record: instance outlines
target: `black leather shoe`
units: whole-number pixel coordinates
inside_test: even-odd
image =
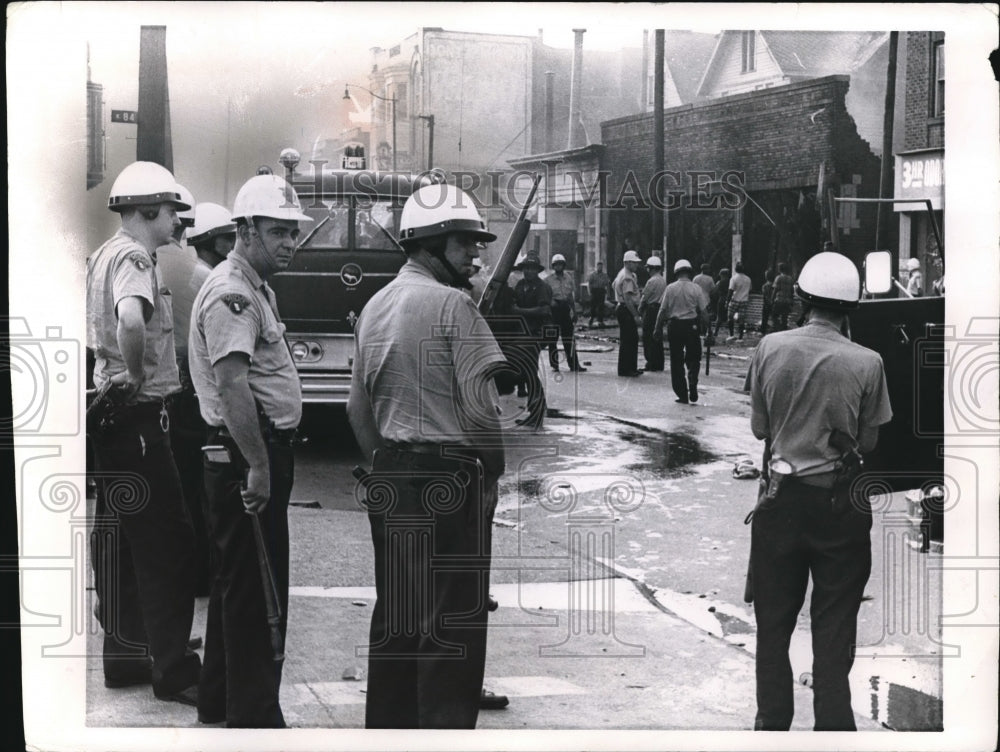
[[[697,390],[692,389],[689,393],[689,399],[691,403],[696,403],[699,396]]]
[[[155,694],[156,698],[163,701],[175,702],[193,707],[197,707],[198,701],[198,689],[197,685],[193,685],[172,694]]]
[[[490,691],[483,689],[481,695],[480,708],[486,710],[497,710],[505,708],[509,705],[509,699],[504,695],[498,695]]]
[[[642,375],[643,371],[639,370],[635,370],[637,371],[628,372],[620,375],[624,377],[628,377],[630,378],[637,377]]]
[[[689,404],[689,400],[685,398],[679,398],[675,399],[676,404],[677,403],[684,404]]]

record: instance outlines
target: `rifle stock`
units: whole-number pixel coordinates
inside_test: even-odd
[[[499,258],[478,304],[479,312],[485,316],[491,314],[501,288],[506,285],[511,271],[530,228],[531,222],[527,218],[527,211],[534,199],[542,175],[536,174],[529,194],[520,212],[502,253]]]

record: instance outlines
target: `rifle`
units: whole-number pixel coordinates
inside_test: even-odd
[[[520,211],[517,219],[478,304],[479,312],[485,316],[491,314],[501,288],[507,284],[508,278],[523,244],[529,231],[531,222],[527,217],[527,211],[534,199],[542,176],[536,173],[526,201]]]
[[[766,438],[762,458],[762,467],[757,504],[759,506],[770,485],[771,440]],[[748,555],[748,561],[745,581],[744,602],[750,605],[754,600],[754,586],[752,572],[752,529],[751,532],[751,551]],[[753,510],[745,517],[744,524],[750,524],[755,510]]]
[[[709,375],[710,371],[711,348],[715,341],[714,337],[710,331],[706,334],[704,343],[705,345],[705,376]]]
[[[273,658],[274,662],[280,662],[284,659],[283,648],[283,640],[280,629],[281,613],[276,582],[270,562],[259,516],[256,512],[251,515],[255,538],[258,562],[261,574]]]

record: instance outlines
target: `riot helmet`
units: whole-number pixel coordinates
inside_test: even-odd
[[[803,301],[812,306],[833,310],[849,310],[857,307],[860,297],[860,277],[854,264],[844,255],[834,252],[821,252],[808,260],[801,271],[795,289],[796,293]]]
[[[120,212],[133,207],[154,205],[164,203],[172,204],[179,212],[191,209],[191,204],[183,198],[178,185],[172,173],[164,167],[154,162],[138,161],[125,167],[115,180],[110,191],[108,207],[111,211]]]

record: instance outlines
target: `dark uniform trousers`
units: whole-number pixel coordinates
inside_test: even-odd
[[[644,307],[642,314],[643,325],[642,332],[643,352],[647,366],[645,370],[654,371],[664,371],[665,359],[664,348],[662,339],[658,340],[654,336],[656,320],[659,312],[659,305],[651,304]]]
[[[168,420],[162,401],[140,403],[118,412],[114,428],[102,435],[91,437],[98,482],[91,551],[98,600],[97,617],[104,629],[103,664],[106,681],[127,681],[149,674],[149,655],[152,659],[152,685],[156,696],[171,695],[198,683],[201,659],[187,648],[194,612],[193,534],[170,444]]]
[[[246,513],[241,496],[247,465],[235,442],[224,429],[210,428],[207,443],[228,447],[233,462],[226,464],[204,460],[204,478],[207,503],[206,515],[214,569],[208,611],[205,644],[205,662],[199,689],[199,716],[226,721],[227,727],[256,728],[283,728],[285,724],[279,702],[282,662],[274,662],[261,572],[251,517]],[[287,511],[294,477],[293,431],[264,430],[270,466],[270,500],[259,518],[275,578],[281,612],[280,629],[283,641],[287,625],[289,576],[289,541]]]
[[[761,730],[789,730],[793,717],[793,677],[788,650],[811,574],[813,586],[810,608],[813,657],[813,686],[815,730],[856,731],[848,676],[854,661],[857,616],[871,568],[870,531],[873,517],[866,502],[851,500],[847,483],[834,490],[807,485],[793,478],[786,478],[778,493],[755,510],[752,522],[751,562],[757,630],[756,671],[757,714],[754,728]]]
[[[202,448],[207,427],[201,416],[198,401],[193,388],[189,386],[171,397],[168,403],[171,445],[183,492],[184,498],[193,527],[195,539],[194,555],[195,559],[195,594],[200,597],[209,595],[210,580],[209,550],[204,509],[205,505]]]
[[[686,401],[691,397],[696,397],[701,355],[701,344],[698,321],[694,319],[670,319],[667,324],[667,339],[670,355],[671,382],[673,390],[679,399]]]
[[[592,324],[596,316],[600,325],[604,326],[604,320],[606,293],[605,288],[599,289],[590,289],[590,301],[589,324]]]
[[[629,375],[638,370],[638,329],[634,317],[626,306],[620,303],[616,308],[616,314],[620,330],[620,335],[618,359],[618,375]]]
[[[391,447],[376,451],[371,479],[367,486],[367,506],[373,541],[377,598],[370,628],[369,670],[365,728],[474,729],[477,720],[485,667],[488,593],[491,557],[492,505],[484,509],[483,496],[496,498],[491,489],[482,489],[482,466],[475,462]]]
[[[553,319],[553,326],[558,328],[548,345],[550,365],[553,369],[558,368],[558,339],[561,338],[566,356],[567,367],[571,370],[575,370],[579,365],[575,349],[574,336],[574,328],[571,310],[569,303],[562,301],[553,301],[552,307]]]

